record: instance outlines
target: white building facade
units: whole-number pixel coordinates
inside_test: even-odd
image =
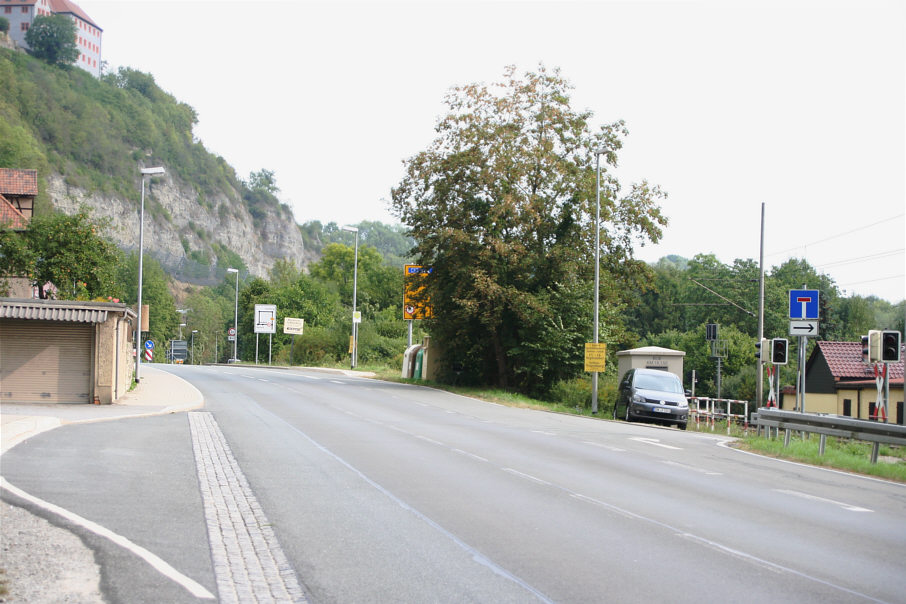
[[[25,37],[27,32],[36,17],[58,14],[66,16],[73,20],[76,27],[76,40],[79,56],[74,64],[99,78],[101,71],[101,46],[103,30],[77,5],[69,0],[0,0],[0,16],[4,17],[10,22],[9,35],[18,46],[28,49]]]

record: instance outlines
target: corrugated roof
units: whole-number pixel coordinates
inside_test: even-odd
[[[0,319],[45,320],[90,323],[102,323],[106,321],[110,312],[117,312],[129,315],[135,315],[126,304],[95,302],[83,302],[33,299],[18,299],[6,298],[0,300]]]
[[[9,195],[18,195],[35,196],[38,194],[37,173],[37,169],[18,169],[0,168],[0,194]]]
[[[8,228],[19,231],[24,230],[28,227],[29,220],[0,193],[0,228]]]

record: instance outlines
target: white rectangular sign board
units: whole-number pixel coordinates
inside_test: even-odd
[[[304,327],[304,319],[298,318],[284,317],[283,333],[285,334],[302,335]]]
[[[276,305],[256,304],[254,314],[254,333],[267,333],[272,334],[276,332]]]
[[[789,336],[817,337],[819,324],[818,321],[798,321],[794,320],[790,322]]]

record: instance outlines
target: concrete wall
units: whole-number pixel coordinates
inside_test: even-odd
[[[134,374],[134,359],[132,353],[132,329],[133,323],[125,319],[122,313],[110,313],[106,322],[96,326],[96,333],[94,385],[94,394],[96,402],[103,404],[111,404],[128,391]]]

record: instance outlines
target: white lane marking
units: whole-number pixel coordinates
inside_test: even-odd
[[[557,434],[553,432],[544,431],[538,430],[532,430],[531,432],[548,436],[556,436]]]
[[[284,424],[325,454],[330,457],[356,475],[363,481],[405,510],[414,515],[433,528],[470,555],[475,562],[489,569],[494,573],[511,581],[535,596],[539,600],[548,604],[554,604],[552,600],[537,589],[519,577],[500,566],[425,514],[414,508],[340,456],[317,441],[300,429],[274,413],[262,408],[263,411]]]
[[[331,379],[330,382],[341,385],[345,385],[345,382],[339,380]]]
[[[700,473],[707,475],[722,475],[722,473],[710,471],[705,469],[677,462],[670,460],[662,460],[662,463],[676,467]]]
[[[452,451],[461,455],[480,461],[484,462],[488,462],[489,460],[476,454],[472,453],[459,449],[454,448]]]
[[[0,487],[37,506],[64,518],[71,523],[81,527],[122,547],[147,562],[150,566],[188,591],[197,598],[214,600],[215,596],[204,587],[195,581],[181,573],[159,557],[146,549],[132,542],[127,538],[116,533],[96,523],[58,506],[31,495],[12,485],[4,478],[0,477]]]
[[[621,448],[610,445],[588,441],[583,441],[583,443],[593,446],[616,452],[625,452],[626,449]]]
[[[425,436],[412,434],[414,437],[421,440],[428,442],[435,445],[441,446],[445,446],[444,444],[438,441]]]
[[[654,438],[638,437],[630,437],[629,440],[640,442],[663,448],[675,450],[682,450],[682,448],[664,444],[660,443],[659,439]]]
[[[527,474],[511,468],[502,468],[502,470],[513,475],[547,486],[555,486],[549,482],[531,475]]]
[[[699,544],[722,553],[775,572],[793,575],[870,601],[882,602],[871,596],[782,565],[758,557],[722,544],[704,537],[687,532],[664,522],[632,512],[628,510],[592,497],[586,496],[557,486],[574,498],[603,508],[615,513],[660,527],[675,534],[679,537]]]
[[[832,504],[841,507],[847,511],[860,512],[873,512],[873,510],[866,508],[845,503],[793,490],[779,489],[772,489],[776,492],[793,496],[809,500]]]

